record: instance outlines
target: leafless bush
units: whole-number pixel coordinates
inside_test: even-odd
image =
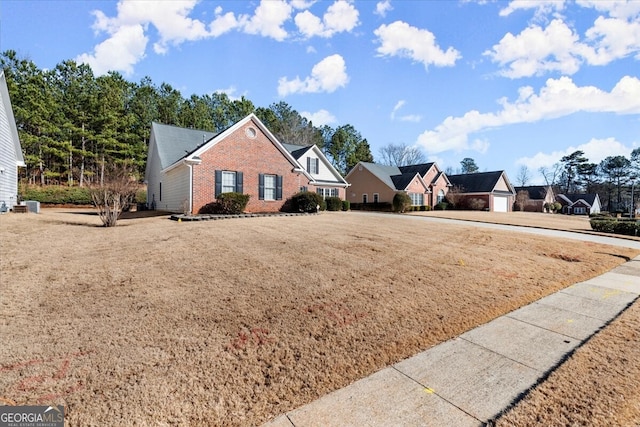
[[[528,191],[524,190],[522,190],[517,193],[516,198],[516,204],[517,206],[520,211],[524,211],[526,206],[530,200]]]
[[[110,227],[115,226],[120,215],[125,208],[134,200],[138,185],[133,173],[133,168],[126,165],[117,165],[109,168],[105,173],[105,178],[102,184],[95,184],[90,187],[90,192],[92,200],[105,227]]]
[[[485,200],[480,198],[473,198],[468,201],[469,208],[473,210],[482,210],[486,207],[486,203],[487,204]]]

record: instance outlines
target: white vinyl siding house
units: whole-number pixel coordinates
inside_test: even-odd
[[[346,198],[345,190],[348,186],[347,182],[331,164],[322,152],[317,146],[300,146],[289,144],[284,144],[285,148],[295,157],[298,162],[312,178],[310,191],[314,191],[324,197],[337,197]]]
[[[190,174],[189,167],[181,165],[166,172],[161,174],[162,191],[161,200],[156,199],[156,209],[170,211],[183,211],[185,203],[189,202],[186,196],[189,194],[190,184]]]
[[[0,181],[0,207],[8,210],[12,209],[14,205],[18,203],[18,166],[25,166],[24,160],[18,135],[5,78],[4,72],[0,70]]]

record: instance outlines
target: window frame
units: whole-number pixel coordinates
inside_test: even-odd
[[[424,194],[422,193],[408,193],[411,199],[412,205],[413,206],[423,206],[424,204]]]
[[[258,199],[262,201],[279,201],[283,199],[283,175],[260,173],[258,177]],[[267,187],[265,182],[267,177],[274,177],[275,179],[274,183],[275,185],[274,199],[266,198],[266,193]]]
[[[307,169],[308,173],[317,175],[318,173],[319,175],[319,159],[315,157],[307,157]]]

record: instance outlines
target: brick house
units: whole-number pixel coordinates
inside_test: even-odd
[[[512,211],[516,193],[507,176],[504,171],[493,171],[488,172],[453,175],[449,175],[448,178],[454,188],[457,188],[462,198],[461,204],[467,208],[473,208],[470,203],[474,201],[482,201],[484,205],[483,209],[493,212],[508,212]]]
[[[278,212],[287,199],[302,190],[316,191],[324,195],[334,195],[344,199],[347,183],[317,147],[285,146],[273,135],[255,115],[251,114],[229,128],[217,134],[210,132],[152,123],[151,133],[145,178],[147,183],[147,203],[153,209],[175,212],[188,212],[197,213],[201,207],[215,200],[217,195],[226,192],[239,192],[251,195],[246,212]]]
[[[551,186],[521,186],[519,187],[514,187],[516,194],[516,198],[519,198],[518,194],[522,192],[526,192],[526,198],[523,209],[519,206],[515,206],[517,210],[521,210],[528,212],[545,212],[544,204],[551,204],[556,201],[555,194]],[[518,205],[518,201],[516,199],[516,205]]]
[[[345,177],[350,186],[347,192],[347,199],[352,203],[392,203],[395,194],[399,192],[406,192],[411,198],[413,206],[432,206],[443,200],[450,184],[446,176],[435,163],[428,163],[398,167],[366,162],[358,162]]]
[[[557,200],[562,206],[562,213],[573,215],[587,215],[600,213],[601,209],[601,203],[598,194],[560,194],[557,196]]]

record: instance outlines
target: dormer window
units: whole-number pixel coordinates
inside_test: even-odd
[[[318,174],[319,172],[319,159],[317,158],[308,157],[307,160],[307,171],[311,174]]]

